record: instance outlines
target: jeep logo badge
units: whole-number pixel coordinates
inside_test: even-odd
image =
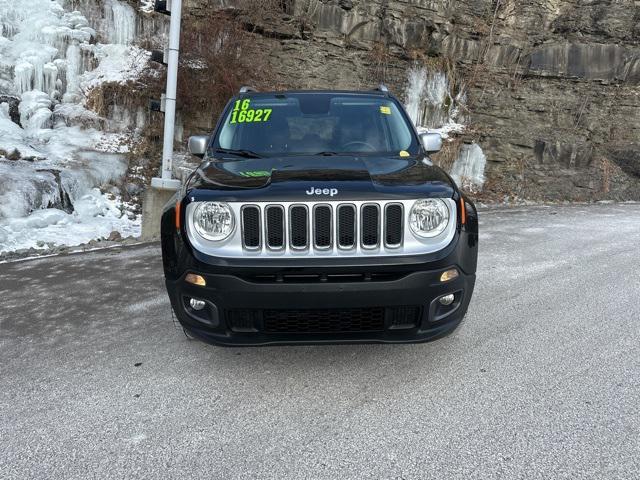
[[[308,195],[328,195],[332,197],[338,194],[338,189],[334,188],[329,189],[327,188],[322,189],[318,188],[311,187],[310,189],[306,191],[307,196]]]

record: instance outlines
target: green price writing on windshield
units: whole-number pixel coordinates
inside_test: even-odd
[[[243,100],[237,100],[235,103],[234,108],[231,114],[229,123],[233,124],[238,123],[267,122],[272,113],[272,109],[250,109],[250,101],[248,98]]]

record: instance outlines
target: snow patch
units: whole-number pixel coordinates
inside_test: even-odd
[[[146,13],[150,13],[154,12],[155,0],[140,0],[140,10]]]
[[[81,80],[81,86],[84,91],[89,90],[98,86],[103,83],[108,82],[124,83],[137,78],[142,74],[147,67],[151,53],[136,46],[105,44],[99,44],[95,46],[94,53],[95,57],[99,60],[99,65],[94,70],[84,73]]]

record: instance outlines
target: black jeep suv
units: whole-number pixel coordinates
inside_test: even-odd
[[[163,213],[161,226],[162,248],[166,285],[175,314],[187,333],[213,344],[232,345],[292,344],[296,343],[421,342],[445,336],[457,327],[465,315],[474,287],[477,258],[478,226],[476,209],[444,171],[433,165],[428,156],[442,147],[439,134],[418,134],[400,103],[383,86],[368,92],[328,91],[289,91],[260,93],[246,87],[228,103],[211,137],[191,137],[189,143],[190,152],[204,159]]]

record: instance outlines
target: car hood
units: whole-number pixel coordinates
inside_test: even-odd
[[[452,197],[455,191],[455,184],[443,170],[435,166],[425,157],[361,156],[290,156],[252,159],[240,159],[210,160],[202,164],[188,187],[190,191],[197,190],[200,195],[228,201],[251,199],[255,201],[272,199],[297,201],[314,199],[335,200],[355,200],[397,198]]]

